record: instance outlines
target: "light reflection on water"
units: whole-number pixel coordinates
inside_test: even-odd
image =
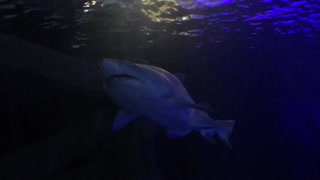
[[[164,37],[171,36],[183,36],[191,38],[203,38],[193,46],[198,48],[207,43],[222,43],[227,36],[236,36],[234,40],[248,40],[252,41],[267,33],[278,37],[297,35],[305,37],[309,41],[308,45],[314,45],[318,44],[320,28],[320,0],[301,1],[297,0],[288,1],[284,0],[262,0],[258,1],[242,0],[155,0],[135,0],[131,1],[121,0],[91,0],[83,2],[81,6],[77,6],[73,16],[74,19],[72,23],[67,23],[61,19],[65,18],[58,9],[43,17],[43,22],[38,24],[39,28],[50,29],[56,28],[65,29],[71,28],[76,29],[73,44],[69,47],[78,48],[85,47],[92,36],[99,36],[100,39],[106,33],[121,33],[138,32],[143,33],[145,37],[145,41],[140,41],[142,47],[144,44],[157,43],[156,39],[149,38],[156,32]],[[0,19],[0,23],[4,24],[15,19],[19,15],[12,13],[5,13]],[[43,11],[47,8],[41,8],[38,6],[33,6],[29,4],[23,11],[24,14],[29,14],[36,11]],[[9,12],[18,5],[11,3],[0,5],[0,9]],[[78,36],[82,33],[82,37]]]
[[[113,0],[104,0],[96,2],[104,4],[104,8],[112,6],[120,11],[125,12],[126,16],[118,16],[118,19],[124,21],[134,21],[135,14],[143,14],[149,21],[165,25],[170,24],[175,27],[171,29],[170,33],[172,36],[207,37],[207,42],[200,43],[219,43],[223,40],[216,34],[227,33],[241,33],[241,37],[237,38],[238,40],[243,39],[247,40],[256,38],[260,35],[265,33],[266,29],[272,30],[273,35],[286,36],[294,35],[298,34],[307,37],[310,41],[309,45],[317,44],[317,36],[314,34],[320,32],[320,14],[316,11],[320,9],[320,1],[274,1],[270,0],[256,1],[251,1],[241,0],[237,1],[225,0],[217,0],[213,1],[207,0],[151,0],[133,1],[133,3],[129,3]],[[156,31],[161,31],[161,26],[158,26],[145,20],[145,26],[137,26],[134,28],[140,28],[147,27]],[[149,40],[148,42],[154,42]]]

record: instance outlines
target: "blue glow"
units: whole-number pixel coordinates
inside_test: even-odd
[[[232,0],[196,0],[197,2],[207,7],[213,7],[225,4],[229,4],[232,3]]]

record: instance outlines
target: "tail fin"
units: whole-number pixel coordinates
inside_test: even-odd
[[[235,121],[233,120],[215,120],[215,125],[213,128],[209,129],[200,130],[200,132],[205,139],[212,143],[216,143],[215,142],[213,139],[213,135],[216,134],[217,134],[222,141],[230,148],[232,148],[231,144],[229,140],[230,137],[232,133]]]
[[[221,139],[228,147],[232,148],[232,146],[229,140],[230,137],[233,131],[234,126],[235,122],[234,120],[220,120],[215,122],[218,123],[219,127],[220,127],[218,131],[217,132],[218,135]]]

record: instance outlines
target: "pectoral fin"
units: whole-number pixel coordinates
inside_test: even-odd
[[[113,131],[117,132],[124,128],[126,126],[133,120],[138,117],[136,116],[138,115],[131,113],[130,113],[120,110],[117,114],[114,120],[114,121],[112,129]]]
[[[190,130],[179,130],[175,129],[173,130],[168,130],[167,132],[167,136],[171,139],[177,139],[181,137],[185,136],[191,132]]]

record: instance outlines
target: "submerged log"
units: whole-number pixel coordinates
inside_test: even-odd
[[[62,86],[70,86],[73,88],[78,88],[82,90],[92,96],[99,97],[105,97],[100,81],[97,69],[95,65],[81,61],[57,52],[53,50],[30,43],[23,41],[7,35],[0,34],[0,67],[4,67],[14,69],[18,71],[26,71],[38,75],[42,77],[48,78],[48,80],[55,81],[64,85]]]
[[[154,159],[154,137],[156,129],[153,125],[140,122],[134,124],[127,128],[122,135],[114,137],[109,133],[116,110],[112,105],[103,92],[97,69],[95,65],[77,60],[52,50],[5,35],[0,35],[0,78],[1,82],[0,95],[7,100],[0,102],[7,107],[0,111],[8,114],[5,118],[4,115],[0,126],[2,135],[0,141],[7,141],[8,152],[1,152],[0,171],[0,179],[6,180],[33,179],[70,179],[74,178],[81,179],[116,179],[159,179],[160,175],[159,170]],[[84,160],[86,155],[90,160]],[[121,158],[124,154],[128,158]],[[84,162],[77,164],[79,160]],[[119,170],[124,171],[119,174]]]
[[[7,135],[9,140],[23,141],[24,138],[12,138],[12,136],[27,136],[33,132],[27,132],[38,127],[42,123],[39,123],[36,108],[29,107],[41,102],[41,98],[48,98],[48,102],[54,98],[62,99],[57,106],[64,106],[69,109],[68,105],[76,103],[68,103],[68,101],[78,100],[84,103],[78,105],[82,107],[86,101],[92,104],[98,104],[106,100],[98,75],[98,71],[94,65],[77,60],[52,50],[5,35],[0,35],[0,66],[3,82],[7,81],[10,83],[2,84],[1,89],[5,92],[5,88],[12,92],[13,96],[5,103],[9,103],[13,110],[11,114],[19,114],[18,109],[22,108],[35,114],[34,119],[30,118],[30,122],[22,122],[22,119],[27,118],[23,115],[17,119],[18,115],[15,115],[1,119],[9,121],[8,123],[11,127]],[[36,142],[24,149],[20,150],[14,149],[16,152],[1,160],[1,179],[24,179],[27,177],[48,177],[55,171],[71,162],[96,145],[99,140],[98,136],[111,127],[112,119],[112,113],[110,119],[106,119],[107,115],[96,115],[102,112],[91,109],[95,113],[85,114],[88,118],[73,117],[82,122],[66,123],[62,125],[58,118],[56,123],[48,122],[48,126],[60,123],[58,130],[59,133],[39,142]],[[55,113],[62,113],[63,107],[58,110],[52,110],[53,106],[49,105],[49,109],[47,115],[49,120],[51,115],[50,112]],[[36,91],[33,87],[51,84],[48,88],[41,87],[40,91]],[[18,127],[25,123],[28,124],[33,124],[34,128]],[[66,97],[73,93],[78,94],[76,97]],[[104,108],[104,113],[110,114],[110,110]],[[19,142],[8,142],[8,144],[19,144]],[[65,129],[65,126],[72,124],[72,126]],[[25,86],[31,86],[32,82],[34,86],[30,88]],[[65,91],[69,91],[69,93],[60,93]],[[41,90],[53,92],[41,92]],[[50,101],[54,104],[58,101]],[[23,107],[17,107],[19,103]],[[25,79],[26,76],[32,79]],[[3,97],[8,94],[3,93]],[[64,115],[69,114],[66,111]],[[66,102],[62,102],[64,98]]]

